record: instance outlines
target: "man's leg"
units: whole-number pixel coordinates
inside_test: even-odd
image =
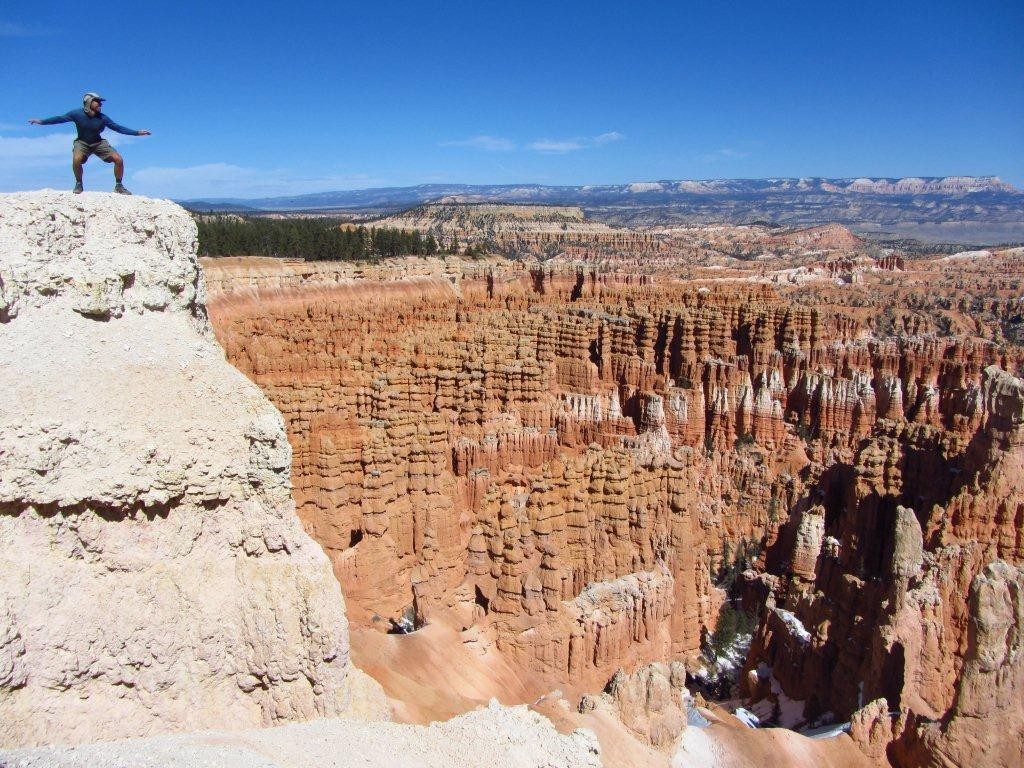
[[[123,157],[119,153],[115,151],[104,160],[114,164],[114,175],[116,184],[121,184],[123,179],[124,167]]]
[[[114,164],[114,171],[115,183],[114,192],[122,194],[131,194],[123,185],[124,162],[122,157],[106,140],[103,140],[91,146],[93,152],[105,162]]]
[[[117,151],[113,151],[103,160],[114,164],[114,168],[115,186],[114,191],[123,194],[131,194],[123,185],[124,162],[122,157]]]
[[[76,193],[82,191],[83,177],[83,165],[88,157],[78,152],[73,152],[72,165],[73,173],[76,181],[76,185],[74,190]]]
[[[87,158],[84,155],[77,153],[73,153],[72,163],[72,167],[75,179],[77,183],[82,183],[83,177],[83,165]]]

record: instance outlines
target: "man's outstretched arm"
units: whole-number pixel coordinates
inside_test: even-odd
[[[127,135],[142,136],[151,135],[148,130],[136,130],[127,128],[116,123],[106,115],[103,116],[104,125],[116,132]]]
[[[73,120],[70,114],[63,115],[42,119],[34,118],[29,120],[29,124],[40,125],[48,125],[72,122]]]

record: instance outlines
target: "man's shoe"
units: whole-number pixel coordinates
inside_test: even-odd
[[[83,185],[81,182],[77,182],[73,189],[73,194],[81,194],[84,190]]]
[[[114,192],[120,194],[129,195],[133,194],[129,190],[120,183],[117,183],[114,188]]]

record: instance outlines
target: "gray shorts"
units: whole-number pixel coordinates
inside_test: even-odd
[[[106,162],[111,162],[116,152],[106,139],[102,139],[98,142],[91,144],[85,142],[77,138],[73,143],[73,153],[82,156],[83,160],[87,160],[90,156],[94,154]]]

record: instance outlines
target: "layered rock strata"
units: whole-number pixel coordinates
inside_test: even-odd
[[[380,225],[402,229],[410,229],[432,234],[441,244],[464,243],[483,243],[501,252],[544,254],[564,253],[591,256],[624,252],[653,253],[666,249],[666,242],[651,233],[616,228],[588,219],[581,208],[568,206],[524,206],[441,202],[418,207],[382,220]]]
[[[974,536],[979,552],[967,559],[944,550],[934,572],[960,574],[941,585],[952,612],[966,618],[972,579],[995,557],[1021,562],[1016,470],[995,471],[1012,454],[1012,439],[992,437],[1007,387],[993,385],[1018,354],[984,339],[920,335],[878,336],[859,312],[843,307],[806,308],[762,285],[676,283],[662,280],[592,279],[585,271],[468,270],[460,281],[391,280],[336,288],[222,293],[212,299],[211,317],[231,360],[257,382],[285,414],[295,455],[296,504],[307,529],[324,545],[350,600],[354,619],[367,627],[442,622],[491,638],[505,656],[539,683],[598,690],[622,667],[629,672],[651,661],[693,658],[716,625],[723,594],[715,584],[735,563],[754,564],[744,604],[767,605],[752,660],[772,665],[786,695],[805,702],[808,720],[828,709],[845,716],[870,701],[900,652],[880,635],[874,662],[866,660],[895,578],[882,564],[892,554],[885,534],[898,506],[945,510],[923,525],[922,542],[929,551]],[[835,666],[835,655],[799,662],[824,630],[848,638],[857,660]],[[948,681],[960,680],[969,655],[961,638],[949,653]],[[841,576],[829,563],[849,557],[854,579]],[[837,597],[800,602],[817,589]],[[827,688],[827,701],[809,694]]]
[[[314,289],[318,287],[351,285],[368,281],[390,281],[395,279],[426,278],[445,279],[455,284],[461,275],[465,266],[461,259],[453,257],[386,258],[373,265],[347,262],[314,262],[266,257],[242,256],[243,257],[200,258],[207,289],[211,294],[242,292],[246,289],[260,290],[277,289]],[[472,263],[485,270],[489,264],[487,260],[477,260]]]
[[[261,392],[225,361],[207,322],[202,275],[196,257],[196,228],[184,210],[168,202],[106,195],[43,192],[0,196],[0,428],[0,745],[81,742],[189,729],[253,727],[336,714],[347,708],[348,639],[344,604],[324,553],[303,530],[295,514],[289,478],[292,457],[280,415]]]

